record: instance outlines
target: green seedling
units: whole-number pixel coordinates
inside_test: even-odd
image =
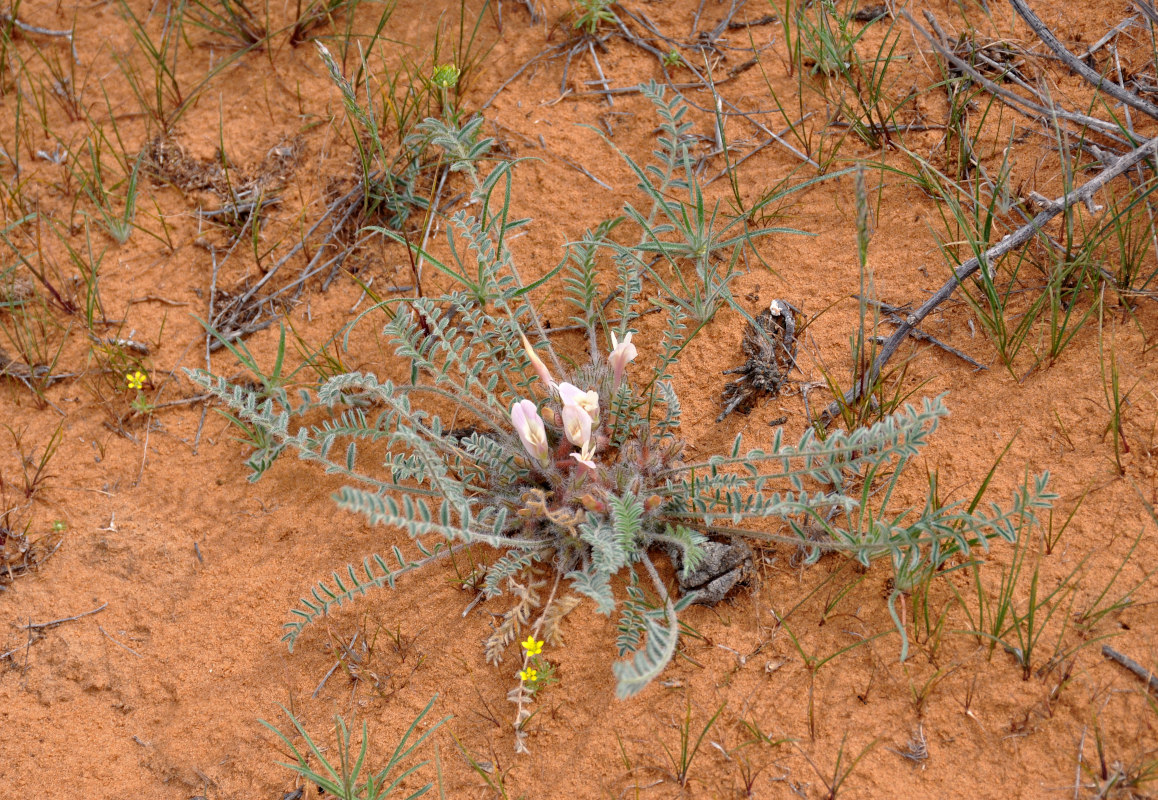
[[[594,36],[602,25],[614,25],[619,21],[613,9],[614,0],[573,0],[572,14],[573,18],[572,28],[588,36]]]
[[[1054,519],[1055,509],[1050,509],[1049,513],[1048,524],[1043,527],[1043,544],[1046,555],[1050,555],[1071,523],[1087,496],[1091,487],[1087,486],[1062,524],[1055,531]]]

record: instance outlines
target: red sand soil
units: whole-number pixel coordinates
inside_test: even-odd
[[[434,737],[447,798],[498,796],[468,764],[455,741],[514,797],[825,797],[824,783],[870,745],[840,797],[1092,797],[1100,739],[1108,770],[1154,761],[1158,718],[1139,681],[1099,653],[1104,641],[1147,666],[1158,664],[1158,594],[1152,581],[1133,594],[1133,604],[1085,631],[1067,627],[1063,647],[1086,643],[1066,665],[1026,679],[1009,653],[977,643],[954,592],[973,605],[976,593],[964,571],[934,581],[927,601],[934,632],[919,620],[906,663],[886,607],[888,568],[861,571],[836,555],[801,568],[788,547],[763,549],[754,586],[715,608],[693,607],[683,618],[696,632],[661,678],[632,701],[616,701],[611,671],[615,625],[583,603],[565,622],[566,646],[549,651],[561,679],[537,701],[528,757],[513,754],[513,661],[488,666],[481,645],[500,606],[476,605],[447,562],[362,599],[307,630],[291,656],[278,637],[297,598],[331,571],[406,538],[335,510],[329,495],[340,485],[287,454],[255,485],[245,481],[247,448],[218,414],[192,403],[134,416],[118,376],[94,374],[79,318],[56,314],[72,331],[57,371],[90,371],[50,387],[42,405],[15,379],[0,384],[0,416],[36,455],[60,425],[62,441],[31,504],[24,505],[16,447],[0,447],[6,508],[16,506],[33,539],[65,524],[56,554],[0,591],[0,718],[0,783],[9,797],[280,799],[301,784],[279,765],[288,754],[259,718],[287,727],[284,706],[330,747],[334,714],[368,725],[377,764],[432,696],[439,696],[427,723],[454,716]],[[923,504],[926,470],[937,470],[945,497],[969,497],[1011,439],[988,496],[1003,503],[1027,471],[1051,470],[1057,525],[1086,497],[1058,546],[1039,561],[1043,593],[1076,569],[1081,582],[1043,634],[1043,665],[1066,621],[1095,602],[1141,532],[1141,540],[1110,594],[1133,587],[1158,561],[1156,530],[1142,500],[1158,503],[1158,309],[1150,296],[1127,311],[1108,291],[1100,332],[1132,394],[1125,412],[1123,474],[1114,462],[1095,316],[1056,363],[1024,376],[1031,362],[1006,370],[963,302],[948,302],[924,327],[991,367],[978,373],[943,351],[905,346],[906,385],[920,396],[947,392],[952,413],[902,490],[906,502]],[[487,109],[487,131],[518,157],[514,212],[536,220],[514,246],[520,262],[541,274],[558,262],[562,246],[638,197],[630,171],[590,128],[605,111],[621,112],[614,142],[640,160],[653,147],[654,115],[640,96],[559,98],[564,64],[553,59],[526,70]],[[311,46],[292,47],[277,45],[247,54],[217,76],[175,128],[174,139],[194,158],[212,160],[221,144],[234,168],[253,174],[273,147],[295,144],[263,246],[289,240],[355,172],[350,136],[336,92]],[[138,231],[122,246],[94,228],[105,317],[127,320],[117,334],[148,343],[155,403],[194,396],[179,367],[202,365],[211,262],[204,240],[227,247],[226,234],[196,220],[208,190],[183,191],[149,181],[139,203],[142,225],[160,232],[162,214],[174,247]],[[733,287],[753,313],[777,296],[821,316],[809,326],[803,381],[822,381],[821,364],[847,376],[849,335],[857,324],[853,180],[844,176],[796,197],[776,221],[815,235],[764,237],[757,250],[774,271],[754,263]],[[770,435],[767,421],[786,414],[790,437],[807,425],[802,398],[794,391],[716,425],[724,369],[740,364],[741,318],[723,310],[685,352],[676,376],[691,453],[711,455],[741,431],[757,445]],[[932,233],[944,230],[934,201],[896,176],[869,170],[871,187],[882,181],[869,255],[877,296],[898,304],[925,298],[948,274]],[[85,102],[107,118],[96,80],[106,86],[126,145],[134,154],[151,132],[114,63],[132,42],[116,5],[24,2],[19,18],[47,29],[77,26]],[[531,56],[566,36],[565,4],[555,1],[536,25],[517,2],[483,15],[480,38],[493,45],[464,104],[476,108]],[[288,314],[299,334],[317,344],[349,321],[362,289],[345,274],[324,291],[316,280]],[[19,140],[38,209],[67,220],[73,196],[61,167],[32,157],[53,142],[37,122]],[[1134,7],[1105,0],[1073,6],[1056,0],[1034,4],[1065,41],[1093,42]],[[401,0],[385,34],[422,50],[441,22],[456,33],[458,7]],[[1014,152],[1021,192],[1057,196],[1062,184],[1044,138],[1025,136]],[[652,57],[615,40],[599,62],[615,87],[662,77]],[[799,164],[772,146],[746,161],[738,174],[749,202]],[[401,377],[371,319],[355,331],[346,365]],[[410,282],[403,250],[379,245],[352,266],[381,286]],[[666,751],[678,752],[681,722],[690,714],[693,737],[722,708],[680,788]],[[697,2],[632,3],[675,37],[687,34]],[[748,70],[720,90],[742,109],[771,107],[760,70]],[[190,81],[230,50],[194,29],[180,69]],[[785,621],[805,652],[821,659],[876,633],[886,633],[811,671],[777,619],[819,586]],[[231,260],[218,283],[234,287],[261,275],[251,254]],[[87,130],[48,98],[52,131],[74,144]],[[357,675],[335,665],[336,646],[358,634],[363,662]],[[67,43],[26,34],[14,46],[28,60],[34,43],[67,62]],[[776,43],[764,67],[777,92],[794,93]],[[589,56],[574,58],[567,79],[573,92],[597,77]],[[993,592],[1014,549],[999,543],[984,574]],[[15,92],[0,97],[3,146],[12,148]],[[901,162],[896,152],[870,152],[850,136],[841,156]],[[278,336],[269,329],[247,339],[264,363],[271,362]],[[1057,98],[1081,98],[1081,84],[1050,66]],[[944,93],[930,90],[917,105],[933,122],[944,115]],[[642,353],[656,346],[660,331],[651,316],[635,339]],[[929,85],[933,60],[923,55],[910,64],[913,84]],[[558,326],[568,313],[557,298],[543,297],[543,313]],[[1009,38],[1029,37],[998,8],[994,24]],[[699,29],[711,29],[727,6],[706,2]],[[925,737],[927,760],[902,757],[914,736]],[[775,24],[750,29],[759,46],[781,36]],[[381,10],[360,9],[355,30],[371,31]],[[729,119],[730,139],[755,136],[742,118]],[[959,31],[960,13],[934,3],[938,17]],[[940,132],[909,137],[909,147],[934,148]],[[218,351],[214,370],[235,375],[234,358]],[[67,253],[50,241],[44,257],[67,266]],[[98,608],[102,611],[54,626],[27,628]],[[772,9],[754,4],[737,17],[752,20]],[[613,190],[599,186],[567,163],[581,164]],[[810,394],[813,411],[831,398],[819,388]],[[718,73],[750,56],[732,51]],[[735,46],[749,46],[744,31],[727,32]],[[726,180],[712,188],[726,202]]]

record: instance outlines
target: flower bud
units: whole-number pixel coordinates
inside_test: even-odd
[[[539,378],[548,386],[554,385],[554,381],[546,366],[538,356],[536,352],[524,334],[520,331],[520,337],[526,354]]]
[[[548,443],[544,424],[533,402],[523,399],[513,405],[511,411],[511,421],[523,445],[529,454],[543,465],[547,464],[549,460]]]
[[[596,513],[606,513],[608,509],[607,505],[590,493],[588,493],[579,498],[579,502],[589,511]]]
[[[613,370],[613,386],[617,388],[622,380],[627,364],[637,357],[637,349],[631,341],[632,333],[627,333],[623,342],[618,341],[615,333],[611,333],[612,345],[612,350],[609,356],[609,361]]]

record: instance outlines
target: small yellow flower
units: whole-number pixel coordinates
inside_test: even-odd
[[[129,389],[138,390],[142,389],[145,383],[148,379],[147,375],[139,370],[126,374],[126,380]]]
[[[536,656],[541,653],[544,642],[542,641],[536,641],[533,635],[529,635],[527,640],[521,643],[522,648],[526,651],[528,656]]]
[[[537,671],[534,667],[519,671],[518,675],[521,681],[532,683],[536,682],[538,678]]]

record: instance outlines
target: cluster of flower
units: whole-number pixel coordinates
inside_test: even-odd
[[[591,432],[599,426],[600,418],[598,393],[594,390],[585,391],[568,382],[556,383],[547,368],[524,336],[523,346],[539,378],[556,393],[561,404],[559,417],[566,439],[580,450],[569,455],[585,469],[595,471],[597,466],[594,460],[596,441]],[[551,458],[544,421],[533,401],[522,398],[511,407],[511,421],[526,451],[543,467],[548,467]],[[628,363],[636,358],[637,350],[631,339],[630,332],[621,343],[613,332],[612,337],[612,350],[608,357],[613,373],[613,392],[620,385]]]

